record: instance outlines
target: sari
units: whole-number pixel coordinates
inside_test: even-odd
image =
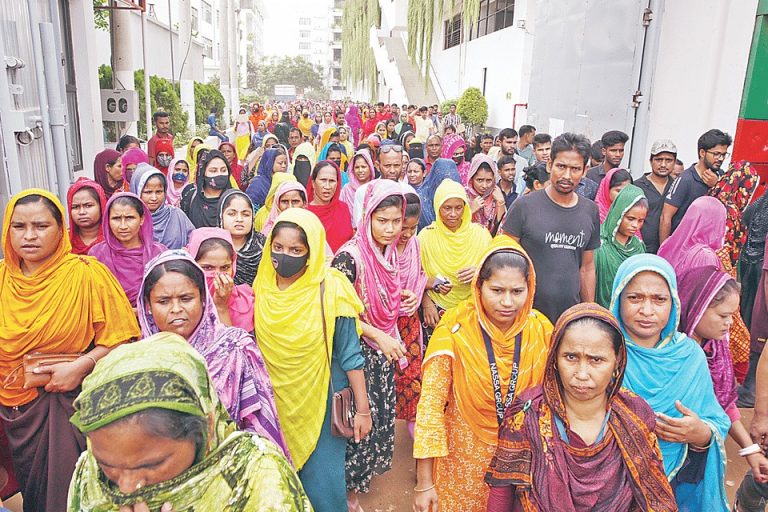
[[[122,165],[122,172],[123,180],[122,191],[126,192],[130,190],[130,182],[134,171],[131,171],[131,175],[128,174],[127,165],[135,165],[137,166],[142,163],[149,164],[149,159],[147,154],[142,150],[138,148],[133,148],[128,150],[123,154],[121,159]]]
[[[608,171],[600,183],[595,198],[595,202],[598,206],[601,225],[605,220],[613,203],[610,197],[610,182],[613,176],[620,168],[615,168]]]
[[[217,197],[206,197],[204,190],[205,172],[210,162],[217,158],[222,159],[226,164],[229,171],[229,164],[225,156],[217,150],[210,150],[200,164],[200,171],[194,180],[195,186],[189,185],[183,190],[180,205],[182,210],[196,228],[205,227],[216,227],[218,224],[218,213],[222,198],[228,189],[237,189],[231,185],[232,178],[230,173],[230,182],[226,189],[222,191],[221,195]],[[200,149],[201,146],[195,149]]]
[[[452,158],[455,151],[463,146],[466,152],[467,147],[466,143],[461,135],[455,134],[448,134],[443,139],[443,146],[441,158],[447,159],[453,161]],[[464,186],[468,185],[470,166],[469,162],[466,157],[457,167],[460,183]],[[432,168],[437,162],[437,161],[433,163]]]
[[[278,155],[283,154],[280,149],[272,148],[274,149],[267,149],[263,154],[259,162],[256,176],[251,182],[245,192],[250,197],[255,208],[259,208],[265,204],[267,195],[271,187],[273,175],[273,166]]]
[[[200,322],[187,340],[188,344],[203,356],[218,397],[239,429],[255,432],[273,442],[289,457],[275,409],[272,387],[259,347],[252,335],[240,328],[226,326],[219,321],[210,291],[206,288],[205,296],[201,298],[203,303],[203,313]],[[143,336],[148,337],[160,331],[151,313],[149,301],[145,297],[145,280],[142,285],[137,305],[137,313]],[[144,279],[158,266],[173,260],[187,260],[204,277],[204,272],[189,254],[183,250],[165,252],[147,264]]]
[[[739,162],[731,162],[727,171],[714,187],[710,189],[708,195],[713,196],[723,203],[727,212],[726,224],[725,245],[728,249],[732,266],[737,264],[741,251],[747,240],[747,231],[742,220],[742,215],[751,200],[759,182],[759,177],[756,172],[752,170],[750,162],[741,161]]]
[[[498,172],[496,162],[490,157],[481,153],[474,156],[471,162],[469,171],[467,175],[467,183],[465,187],[469,201],[481,197],[483,201],[482,205],[472,216],[472,222],[476,223],[488,229],[490,233],[495,234],[497,226],[497,204],[493,194],[498,177]],[[471,182],[472,179],[479,170],[482,164],[487,164],[490,168],[494,175],[494,186],[482,196],[475,190]]]
[[[694,200],[676,229],[660,246],[657,254],[669,262],[678,275],[688,268],[713,265],[720,268],[720,262],[716,253],[723,245],[726,228],[726,222],[727,212],[722,203],[713,197],[703,196]]]
[[[452,160],[442,158],[436,160],[420,185],[413,186],[420,198],[422,207],[418,227],[419,232],[436,221],[436,211],[434,205],[436,190],[445,179],[452,180],[457,183],[461,183],[461,179],[456,165]]]
[[[542,384],[516,398],[506,413],[500,430],[498,447],[486,475],[486,482],[494,488],[492,495],[505,489],[510,502],[514,491],[522,512],[553,511],[571,512],[591,510],[670,512],[677,510],[675,499],[665,474],[658,442],[654,431],[656,422],[653,412],[643,399],[621,387],[627,363],[627,350],[623,342],[617,357],[617,373],[607,389],[607,408],[604,431],[592,445],[587,445],[570,429],[562,384],[556,367],[559,348],[568,325],[581,319],[588,318],[606,325],[615,332],[621,332],[615,318],[604,308],[592,303],[581,303],[565,311],[555,326]],[[488,511],[496,512],[509,509],[489,503]]]
[[[236,430],[219,399],[203,358],[176,334],[160,333],[138,342],[123,346],[104,358],[83,384],[83,390],[76,402],[72,423],[86,434],[142,411],[160,409],[206,418],[208,427],[192,466],[170,480],[145,486],[129,494],[122,493],[104,474],[90,448],[81,455],[69,490],[68,511],[113,511],[142,502],[151,510],[158,510],[168,501],[175,510],[217,510],[310,511],[311,507],[295,473],[278,449],[271,443],[255,434]]]
[[[744,382],[748,368],[750,353],[750,332],[742,317],[741,311],[737,311],[733,316],[733,321],[729,333],[729,341],[728,345],[733,363],[735,376],[739,384]],[[724,246],[717,252],[721,265],[721,270],[729,275],[734,279],[738,281],[736,269],[731,264],[730,255],[728,247]],[[743,295],[744,282],[741,285]]]
[[[710,446],[706,453],[706,461],[698,461],[704,476],[699,480],[685,468],[691,460],[688,444],[659,440],[666,475],[671,483],[680,510],[728,511],[728,506],[724,484],[725,476],[725,440],[731,425],[730,420],[717,401],[705,355],[697,343],[678,330],[681,309],[674,268],[662,258],[656,255],[644,254],[630,257],[620,266],[614,281],[611,312],[617,319],[626,340],[628,356],[624,386],[644,399],[653,410],[678,419],[681,415],[674,405],[677,400],[696,413],[712,430]],[[657,273],[667,282],[672,300],[672,307],[668,322],[660,334],[660,340],[654,348],[645,348],[632,341],[621,317],[621,293],[637,274],[647,271]]]
[[[629,257],[646,252],[644,243],[636,236],[630,237],[626,244],[620,244],[616,239],[616,235],[625,214],[645,197],[642,189],[633,185],[627,185],[616,197],[600,227],[601,246],[596,249],[594,255],[596,278],[595,302],[604,307],[610,306],[614,277],[620,265]]]
[[[357,177],[354,171],[354,167],[357,159],[359,158],[363,159],[370,170],[370,179],[364,183],[368,183],[375,179],[376,173],[370,154],[368,150],[363,149],[356,152],[352,158],[346,174],[349,180],[347,184],[343,186],[340,194],[340,198],[349,208],[351,216],[353,214],[356,191],[364,184]]]
[[[281,290],[277,287],[276,272],[272,262],[270,237],[264,249],[264,255],[254,285],[256,297],[268,297],[268,300],[257,300],[255,306],[255,332],[272,380],[278,413],[289,452],[297,469],[301,469],[315,450],[326,415],[326,407],[331,371],[326,350],[332,353],[334,337],[337,317],[357,318],[364,309],[350,282],[338,271],[326,266],[324,255],[325,237],[322,225],[314,214],[304,209],[291,208],[281,213],[277,220],[296,223],[306,233],[309,247],[309,258],[306,272],[288,288]],[[324,282],[324,317],[320,307],[321,295],[320,286]],[[325,338],[323,332],[324,321],[327,331]]]
[[[95,245],[104,240],[103,223],[99,222],[99,231],[96,239],[87,245],[83,241],[80,236],[78,227],[75,223],[72,213],[72,203],[75,194],[84,188],[90,188],[96,192],[100,209],[100,216],[103,216],[106,209],[106,197],[103,188],[96,182],[82,176],[69,187],[67,195],[67,209],[69,213],[69,237],[72,247],[72,254],[83,255],[88,254],[89,250]]]
[[[238,327],[249,333],[253,331],[253,310],[255,299],[251,285],[246,284],[234,285],[228,300],[228,308],[233,327]],[[237,253],[234,247],[230,233],[222,228],[198,228],[191,233],[189,244],[186,248],[187,252],[197,261],[199,249],[203,242],[212,239],[219,239],[231,246],[232,257],[231,268],[232,276],[236,275],[237,263]],[[213,296],[215,292],[214,279],[217,273],[204,270],[205,278],[209,293]]]
[[[109,212],[114,201],[121,197],[133,197],[141,201],[140,197],[128,192],[121,192],[112,196],[107,203],[102,223],[105,240],[96,245],[89,251],[89,255],[94,257],[106,266],[112,273],[125,291],[131,306],[135,306],[141,284],[145,265],[156,256],[166,250],[165,246],[154,240],[152,218],[148,208],[144,205],[144,214],[142,218],[139,234],[141,246],[129,249],[124,247],[111,231],[109,221]]]
[[[349,107],[345,116],[345,120],[350,132],[353,144],[356,148],[360,142],[360,135],[362,127],[362,122],[358,107],[352,103]]]
[[[250,286],[254,283],[262,256],[266,237],[254,229],[253,228],[245,243],[237,252],[238,263],[234,278],[235,285],[246,284]],[[219,205],[217,226],[222,228],[223,206],[229,197],[236,194],[241,196],[250,203],[250,199],[243,191],[232,189],[223,193]]]
[[[284,194],[294,191],[300,192],[304,197],[306,202],[306,190],[301,184],[295,181],[287,181],[279,185],[274,195],[274,199],[268,216],[262,227],[261,232],[265,237],[269,235],[276,220],[280,213],[279,204],[281,199]]]
[[[286,173],[277,173],[272,176],[272,181],[263,206],[259,208],[254,217],[253,223],[254,230],[261,232],[268,217],[273,207],[277,190],[282,183],[292,182],[296,182],[296,178],[292,174]]]
[[[112,149],[106,149],[96,154],[94,161],[94,179],[102,188],[108,200],[117,190],[123,190],[123,185],[122,180],[113,187],[110,183],[110,179],[107,174],[106,167],[110,162],[115,162],[119,159],[121,159],[121,153]]]
[[[681,317],[679,329],[693,339],[695,330],[716,294],[733,277],[713,266],[690,268],[678,277],[681,305]],[[740,413],[736,403],[737,397],[735,375],[733,363],[729,348],[730,342],[728,333],[724,338],[702,340],[701,345],[706,357],[718,402],[733,422],[740,420]]]
[[[28,189],[12,197],[6,207],[3,219],[2,246],[5,259],[0,261],[0,376],[4,380],[19,370],[24,356],[32,352],[51,353],[85,353],[92,346],[112,347],[139,336],[140,332],[130,305],[118,282],[105,266],[90,257],[71,254],[71,243],[62,224],[58,248],[32,275],[24,275],[19,255],[14,251],[9,235],[12,215],[18,201],[33,194],[44,197],[53,203],[62,219],[67,218],[64,208],[53,193],[39,189]],[[78,456],[85,447],[85,441],[79,433],[67,424],[72,411],[72,403],[80,388],[66,393],[48,393],[42,388],[25,389],[19,386],[0,386],[0,415],[26,507],[31,510],[63,510],[66,505],[66,489]]]
[[[328,164],[333,166],[337,173],[337,185],[335,193],[328,204],[324,205],[315,205],[311,204],[314,197],[313,180],[309,181],[307,187],[307,198],[308,202],[307,209],[318,217],[325,229],[327,242],[333,252],[337,252],[342,245],[352,238],[354,234],[351,215],[348,206],[340,200],[341,182],[341,171],[337,165],[333,162],[326,160],[318,163]]]
[[[151,212],[153,233],[154,240],[169,249],[180,249],[187,245],[190,234],[195,227],[180,208],[169,205],[165,200],[155,211]],[[140,164],[131,180],[131,192],[136,196],[141,197],[142,192],[148,180],[153,177],[160,177],[164,185],[167,199],[168,178],[160,171],[145,164]]]
[[[471,286],[471,295],[456,307],[447,311],[433,333],[424,358],[422,392],[417,411],[413,457],[417,459],[434,458],[434,478],[441,511],[484,512],[489,490],[482,480],[497,444],[499,426],[493,383],[483,333],[488,334],[496,358],[502,403],[506,403],[515,357],[516,338],[520,336],[520,355],[515,395],[541,383],[544,374],[546,354],[550,344],[552,325],[544,315],[533,309],[535,290],[535,272],[532,262],[520,245],[508,236],[499,236],[483,249]],[[488,258],[500,251],[516,253],[527,260],[529,268],[527,298],[509,329],[503,331],[492,322],[482,305],[479,286],[479,270]]]
[[[176,165],[180,162],[186,163],[188,168],[191,167],[188,160],[181,158],[175,158],[169,166],[171,176],[168,177],[168,184],[166,188],[166,202],[170,205],[178,208],[180,206],[181,196],[183,190],[189,182],[189,172],[184,182],[179,186],[173,181],[172,176]]]
[[[462,222],[456,231],[451,231],[443,222],[439,215],[434,222],[424,229],[418,234],[422,249],[421,256],[422,265],[428,278],[434,278],[439,275],[449,280],[453,286],[450,292],[444,295],[434,290],[428,290],[428,296],[441,308],[445,310],[452,308],[472,295],[471,285],[458,282],[456,275],[460,269],[477,266],[491,242],[491,234],[481,226],[471,222],[471,215],[467,200],[466,192],[463,187],[455,181],[446,180],[436,189],[434,200],[434,211],[439,211],[440,207],[449,199],[456,198],[463,200],[465,204]]]

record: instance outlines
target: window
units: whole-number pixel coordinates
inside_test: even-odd
[[[311,49],[311,44],[307,42],[300,42],[299,45],[299,49],[302,50],[307,50]]]
[[[212,6],[204,1],[202,3],[202,17],[204,22],[210,24],[212,23]]]
[[[336,61],[340,61],[341,59],[342,52],[341,49],[333,49],[333,60]]]
[[[445,20],[444,39],[444,49],[448,49],[457,46],[462,42],[462,19],[461,15],[457,15],[451,20]]]
[[[310,31],[305,30],[301,30],[300,32],[299,30],[299,36],[300,38],[304,38],[306,39],[310,37]]]
[[[192,6],[191,11],[191,24],[192,30],[196,31],[200,30],[198,28],[198,10]]]
[[[211,39],[203,37],[203,53],[205,57],[212,59],[213,57],[213,42]]]
[[[480,5],[480,13],[477,25],[471,30],[470,39],[474,39],[514,25],[514,0],[481,0]]]
[[[311,19],[309,18],[299,18],[299,25],[311,25]]]

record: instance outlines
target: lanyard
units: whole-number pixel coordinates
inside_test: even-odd
[[[511,403],[514,396],[519,375],[519,367],[521,343],[522,331],[516,336],[515,340],[514,359],[510,379],[509,388],[506,400],[502,401],[502,394],[499,374],[493,349],[490,337],[486,331],[481,326],[481,330],[483,335],[494,389],[494,395],[496,406],[496,413],[499,426],[502,424],[505,411]]]

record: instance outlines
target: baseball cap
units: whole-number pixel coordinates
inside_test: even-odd
[[[658,153],[667,152],[677,155],[677,147],[671,140],[667,139],[663,139],[659,140],[656,140],[653,144],[650,151],[651,157],[660,154]]]

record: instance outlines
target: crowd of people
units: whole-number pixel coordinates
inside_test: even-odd
[[[469,136],[454,104],[446,114],[427,106],[298,101],[241,107],[230,133],[220,129],[215,109],[209,118],[211,138],[193,138],[184,149],[175,147],[167,112],[154,114],[155,134],[145,146],[129,135],[95,157],[93,179],[79,178],[69,189],[66,205],[45,189],[28,189],[12,197],[4,214],[0,268],[0,423],[0,460],[7,476],[3,496],[21,491],[25,511],[188,510],[362,511],[358,496],[392,467],[396,419],[407,423],[416,464],[413,511],[617,511],[730,510],[725,490],[725,440],[730,434],[751,468],[739,486],[734,507],[741,512],[765,510],[768,486],[768,364],[760,358],[768,333],[768,195],[752,200],[759,181],[749,162],[727,162],[732,138],[717,128],[698,138],[698,159],[685,169],[673,140],[653,142],[644,176],[622,167],[627,134],[612,129],[595,142],[572,132],[552,137],[529,125]],[[755,407],[752,425],[741,422],[739,407]]]

